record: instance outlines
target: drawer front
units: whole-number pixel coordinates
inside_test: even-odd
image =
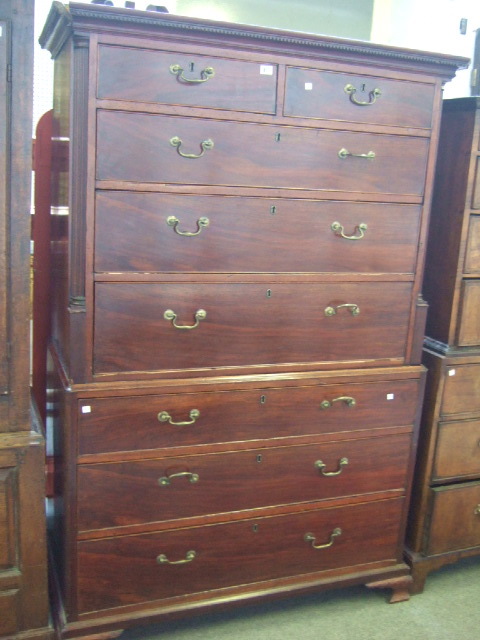
[[[277,65],[172,52],[143,49],[100,45],[99,50],[99,67],[97,93],[98,98],[162,104],[193,106],[242,111],[274,114],[276,109]]]
[[[398,531],[403,504],[402,498],[333,509],[316,510],[305,513],[267,518],[258,518],[231,523],[144,535],[137,535],[82,542],[78,543],[78,562],[79,606],[81,612],[137,603],[284,577],[299,575],[376,562],[395,562],[397,557]],[[311,540],[305,540],[306,534],[312,534],[316,545],[333,543],[324,549],[313,549]],[[191,558],[194,554],[193,559],[182,564],[169,564]],[[156,559],[163,556],[163,562]]]
[[[79,402],[79,454],[90,454],[145,449],[168,448],[224,442],[238,442],[263,439],[409,425],[413,423],[418,395],[418,380],[385,381],[376,383],[329,385],[325,386],[255,389],[244,391],[88,399]]]
[[[471,365],[451,366],[447,371],[443,395],[442,416],[475,412],[480,411],[480,364],[473,364]]]
[[[97,176],[98,180],[110,180],[157,183],[267,187],[325,190],[373,193],[422,195],[424,187],[428,140],[403,136],[395,136],[242,123],[224,122],[207,119],[172,117],[146,114],[98,111]],[[355,157],[338,157],[342,148],[353,154],[375,153],[375,158]],[[205,141],[213,141],[213,148],[201,147]],[[201,156],[196,158],[181,157],[180,153]]]
[[[306,502],[393,489],[403,489],[410,448],[410,434],[291,447],[282,447],[191,456],[184,456],[128,462],[79,465],[78,472],[79,531],[172,520],[208,514],[224,513],[271,506]]]
[[[433,479],[451,478],[472,475],[480,476],[480,420],[441,423],[439,427],[433,474]]]
[[[17,589],[8,589],[4,591],[0,589],[0,636],[3,637],[17,638],[19,637],[16,633],[19,627],[19,623],[17,613],[20,609],[20,591]]]
[[[387,79],[382,77],[355,75],[326,71],[289,67],[287,73],[284,115],[385,125],[430,128],[434,91],[433,85]]]
[[[121,271],[198,272],[314,272],[413,273],[415,269],[421,209],[417,206],[362,203],[307,201],[303,200],[180,195],[154,193],[98,192],[96,201],[95,268],[97,272]]]
[[[440,488],[432,490],[432,514],[430,528],[430,535],[427,552],[428,555],[473,547],[480,545],[480,482],[474,482]]]
[[[363,283],[294,284],[274,284],[270,287],[259,284],[207,284],[96,283],[94,355],[95,373],[171,369],[187,369],[223,366],[246,366],[292,362],[349,361],[367,359],[404,357],[410,305],[411,283]],[[177,327],[190,326],[188,331]]]
[[[458,331],[458,342],[459,346],[475,346],[480,345],[480,280],[463,281],[462,290],[462,297],[460,311],[460,325]]]
[[[470,220],[469,231],[467,241],[467,247],[465,261],[465,273],[480,274],[480,216],[476,215],[471,215]]]

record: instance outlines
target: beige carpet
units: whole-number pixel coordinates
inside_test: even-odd
[[[242,607],[227,613],[221,613],[146,627],[138,627],[124,632],[120,640],[335,640],[480,640],[480,558],[476,557],[443,568],[430,574],[423,594],[413,596],[410,601],[391,605],[387,603],[389,592],[372,590],[359,586],[259,605]]]

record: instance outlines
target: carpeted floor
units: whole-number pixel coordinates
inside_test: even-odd
[[[248,607],[241,607],[233,611],[124,631],[120,640],[325,640],[480,640],[480,558],[476,557],[443,568],[430,574],[423,594],[413,596],[407,603],[387,604],[390,592],[371,590],[360,586]]]

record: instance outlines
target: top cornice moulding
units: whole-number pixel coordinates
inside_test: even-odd
[[[82,3],[71,3],[65,6],[62,2],[54,1],[39,40],[42,47],[49,50],[54,58],[59,54],[65,43],[77,29],[82,32],[95,31],[104,31],[110,33],[129,33],[133,27],[147,34],[164,33],[194,34],[208,36],[234,38],[237,43],[242,42],[247,46],[249,42],[254,43],[256,47],[267,47],[284,46],[286,54],[302,49],[304,54],[332,56],[340,53],[353,59],[357,57],[375,64],[375,60],[387,60],[396,66],[405,68],[423,66],[427,67],[429,72],[441,76],[446,80],[452,79],[458,69],[468,68],[469,58],[438,53],[434,53],[377,44],[365,41],[338,38],[301,32],[297,32],[232,23],[228,23],[168,14]]]

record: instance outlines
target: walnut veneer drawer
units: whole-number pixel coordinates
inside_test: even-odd
[[[100,398],[79,401],[79,455],[86,454],[195,445],[223,442],[238,442],[261,439],[410,425],[414,420],[418,394],[418,379],[355,384],[350,382],[338,385],[252,389],[247,391],[190,393],[186,394]]]
[[[80,611],[95,610],[262,581],[272,579],[376,562],[393,562],[397,556],[398,528],[403,506],[403,499],[390,500],[282,516],[244,520],[238,522],[164,532],[79,542],[78,547],[78,575]],[[310,534],[315,538],[314,545],[333,543],[323,549],[314,549],[311,540],[304,537]],[[170,564],[182,560],[188,560],[182,564]]]
[[[465,273],[480,274],[480,215],[470,215],[469,229],[467,241],[467,246],[465,258]]]
[[[373,75],[357,75],[304,68],[289,67],[287,70],[284,115],[337,120],[375,124],[429,128],[431,124],[432,109],[435,87],[431,85],[390,79]]]
[[[79,465],[77,473],[78,491],[78,528],[83,531],[104,528],[180,519],[194,516],[321,500],[329,498],[404,488],[410,448],[410,433],[373,438],[288,447],[264,448],[253,450],[108,463]]]
[[[182,53],[135,48],[101,45],[99,49],[99,64],[97,94],[98,98],[164,104],[194,106],[241,111],[274,114],[276,109],[277,65],[206,56],[193,53]]]
[[[273,284],[269,287],[262,284],[209,284],[97,283],[95,297],[94,369],[96,373],[170,369],[185,369],[265,364],[266,363],[373,360],[383,358],[404,358],[410,306],[411,282],[357,283],[317,283]]]
[[[445,378],[445,382],[441,412],[442,416],[474,412],[480,411],[480,364],[472,364],[449,367]]]
[[[459,478],[463,476],[474,475],[480,476],[480,420],[469,420],[456,422],[440,423],[439,425],[435,458],[432,475],[434,480],[439,480],[445,478]]]
[[[436,488],[432,489],[432,497],[430,531],[430,536],[426,553],[435,554],[472,547],[480,545],[480,482],[473,482]]]
[[[110,180],[151,183],[166,183],[200,185],[224,185],[363,192],[418,196],[423,195],[429,140],[422,138],[245,123],[226,122],[210,119],[190,118],[110,111],[98,111],[96,176],[100,180]],[[338,154],[375,154],[374,158],[346,156],[341,158]],[[198,158],[182,157],[181,153],[202,156]]]
[[[421,208],[411,205],[317,201],[303,200],[181,195],[160,193],[97,192],[95,226],[95,268],[97,272],[120,271],[237,272],[312,272],[414,273],[415,268]]]
[[[458,342],[459,346],[475,346],[480,345],[480,280],[465,280],[462,285],[462,297],[460,307],[460,316],[458,334]]]

